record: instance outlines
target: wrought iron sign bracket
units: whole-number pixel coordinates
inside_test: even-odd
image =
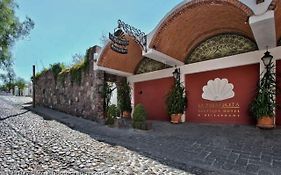
[[[125,38],[125,34],[126,34],[134,39],[135,42],[138,43],[145,52],[147,51],[147,37],[144,32],[128,24],[127,24],[120,20],[118,20],[118,27],[114,30],[114,34],[109,33],[109,39],[113,42],[111,45],[111,49],[119,53],[123,54],[127,54],[128,52],[127,46],[129,45],[129,41]]]

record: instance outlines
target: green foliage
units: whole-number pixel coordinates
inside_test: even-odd
[[[89,59],[88,57],[85,57],[83,61],[83,62],[78,63],[72,66],[69,71],[70,72],[71,80],[72,83],[75,82],[80,85],[81,83],[82,77],[82,73],[88,71],[89,69],[89,64],[90,66]]]
[[[114,84],[110,82],[105,82],[103,88],[102,97],[103,95],[104,101],[104,108],[106,112],[110,104],[110,100],[112,95],[112,92],[117,88],[113,86],[115,85]]]
[[[46,73],[49,69],[45,68],[41,71],[36,73],[35,76],[35,80],[38,80],[42,75]],[[33,80],[33,76],[32,75],[31,80]]]
[[[82,76],[82,71],[80,65],[81,64],[78,64],[74,65],[74,66],[70,68],[70,72],[71,80],[72,83],[75,82],[79,85],[81,84]]]
[[[26,81],[22,78],[18,78],[15,82],[15,86],[17,86],[19,90],[20,95],[19,93],[20,96],[22,94],[24,89],[26,86]]]
[[[15,0],[1,0],[0,3],[0,68],[6,67],[11,61],[11,55],[10,51],[12,47],[16,40],[28,35],[30,31],[34,26],[34,22],[29,18],[27,17],[25,21],[21,22],[19,21],[18,17],[15,16],[15,9],[18,7],[14,1]]]
[[[43,71],[36,73],[35,78],[36,79],[37,79],[50,69],[54,75],[55,81],[57,81],[57,79],[62,83],[64,82],[66,77],[68,74],[69,73],[71,78],[71,82],[73,83],[75,82],[80,85],[81,83],[82,77],[82,73],[88,71],[89,69],[89,64],[90,66],[89,59],[85,57],[83,61],[76,64],[69,68],[65,68],[67,67],[63,64],[61,63],[52,64],[49,69],[44,69]]]
[[[119,111],[118,113],[118,109],[116,105],[114,104],[110,105],[109,105],[107,109],[106,116],[107,114],[106,124],[108,125],[112,125],[114,124],[114,120],[118,115]]]
[[[133,122],[145,122],[146,120],[146,115],[147,115],[145,111],[144,106],[141,104],[137,104],[134,110],[133,117]]]
[[[131,112],[132,108],[131,107],[131,90],[128,82],[124,81],[123,81],[121,85],[121,86],[118,87],[117,92],[117,98],[118,108],[120,111],[121,112],[126,111]]]
[[[58,77],[59,83],[60,81],[63,85],[64,87],[64,84],[66,77],[70,71],[70,69],[68,68],[63,69],[58,75]]]
[[[132,122],[133,128],[135,128],[145,130],[147,129],[146,119],[147,115],[144,107],[142,104],[137,104],[134,110],[133,115],[133,124]]]
[[[15,85],[15,82],[8,82],[6,83],[5,83],[1,86],[1,90],[8,92],[10,92],[10,90],[14,89]]]
[[[187,102],[187,98],[185,96],[185,90],[183,86],[180,82],[178,82],[174,84],[166,99],[167,111],[169,115],[183,113],[185,109]]]
[[[4,91],[9,91],[14,88],[15,84],[15,79],[16,75],[12,67],[10,66],[8,67],[6,67],[6,74],[0,74],[0,78],[4,84],[2,87],[2,89],[6,90]]]
[[[274,110],[276,106],[275,102],[276,86],[276,76],[273,72],[274,67],[273,63],[271,63],[264,74],[262,78],[258,84],[257,92],[256,96],[250,106],[250,110],[253,115],[256,119],[260,118],[264,116],[274,117]]]
[[[64,69],[65,69],[65,65],[61,63],[56,63],[51,65],[50,66],[50,70],[52,71],[55,81],[56,81],[60,72]]]

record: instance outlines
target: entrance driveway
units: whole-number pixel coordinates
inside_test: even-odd
[[[146,131],[135,130],[130,128],[123,129],[113,128],[106,126],[100,125],[94,122],[75,117],[42,107],[38,107],[33,110],[49,119],[53,119],[61,122],[76,130],[89,134],[94,139],[114,145],[120,145],[156,160],[167,165],[184,170],[191,173],[198,174],[256,174],[260,175],[265,174],[281,174],[281,128],[277,128],[273,130],[262,130],[258,129],[253,126],[229,125],[219,125],[203,124],[187,123],[175,125],[168,122],[152,122],[152,130]]]

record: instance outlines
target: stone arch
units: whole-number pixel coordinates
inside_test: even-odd
[[[189,53],[185,60],[185,63],[188,64],[202,61],[214,59],[229,56],[243,53],[253,51],[258,49],[258,48],[255,42],[248,38],[242,35],[235,33],[224,33],[222,34],[216,35],[211,37],[200,43]]]
[[[162,21],[156,30],[149,46],[178,60],[183,61],[188,53],[199,43],[211,36],[221,33],[228,33],[233,32],[240,33],[254,40],[254,37],[247,19],[255,13],[247,6],[239,1],[235,0],[198,0],[185,3],[176,9]]]

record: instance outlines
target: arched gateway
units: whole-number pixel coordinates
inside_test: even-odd
[[[257,5],[248,3],[243,0],[194,0],[182,2],[164,17],[157,26],[147,37],[147,51],[142,51],[140,46],[131,39],[127,55],[123,55],[115,53],[107,45],[101,54],[98,64],[104,70],[112,69],[111,72],[122,76],[126,76],[132,86],[133,92],[133,100],[134,104],[143,103],[148,114],[148,119],[157,120],[169,120],[166,110],[165,99],[174,81],[172,74],[175,64],[181,71],[181,80],[186,87],[188,100],[188,107],[186,111],[186,121],[197,122],[226,123],[237,124],[250,124],[253,122],[250,116],[248,108],[251,101],[254,96],[260,74],[263,68],[260,59],[263,55],[265,46],[270,46],[273,55],[277,60],[281,54],[281,48],[276,47],[281,37],[280,10],[280,0],[273,1],[271,5],[267,3],[259,4],[259,6],[266,6],[264,12],[259,11]],[[223,95],[222,86],[233,87],[229,89],[231,96]],[[224,96],[219,100],[213,100],[218,96]],[[256,14],[259,14],[259,19],[256,19]],[[270,30],[262,30],[265,28],[270,28]],[[264,26],[270,23],[270,26]]]

